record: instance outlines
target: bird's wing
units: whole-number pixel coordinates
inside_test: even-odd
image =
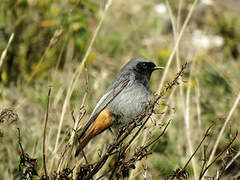
[[[127,86],[130,80],[128,79],[124,79],[126,80],[119,81],[119,83],[116,83],[116,82],[113,84],[111,89],[106,92],[103,96],[98,102],[92,113],[88,122],[84,127],[79,137],[80,138],[84,137],[83,136],[86,132],[90,126],[98,116],[112,100]]]

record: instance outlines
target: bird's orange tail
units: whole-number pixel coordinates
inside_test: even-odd
[[[112,123],[112,119],[111,114],[107,108],[105,108],[99,115],[95,121],[93,123],[86,135],[80,142],[79,146],[77,148],[75,155],[75,157],[82,151],[92,138],[99,134],[109,127]]]
[[[83,139],[79,144],[76,151],[75,156],[75,157],[78,156],[78,155],[85,147],[89,142],[95,135],[93,133],[94,131],[93,130],[95,129],[91,128],[91,130],[89,132]]]

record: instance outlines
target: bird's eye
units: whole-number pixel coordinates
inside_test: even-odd
[[[137,66],[137,70],[140,71],[146,71],[149,67],[148,68],[148,63],[142,62],[140,63],[138,63]]]
[[[142,63],[142,65],[143,69],[147,69],[147,64],[146,63]]]

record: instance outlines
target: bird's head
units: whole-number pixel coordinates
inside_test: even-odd
[[[152,60],[145,58],[141,57],[137,57],[137,58],[132,59],[125,65],[124,69],[127,70],[133,71],[136,75],[141,76],[146,76],[148,79],[149,80],[151,75],[153,71],[158,70],[165,69],[162,67],[156,66],[156,65]]]

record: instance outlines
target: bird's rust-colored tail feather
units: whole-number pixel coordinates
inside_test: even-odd
[[[99,115],[96,119],[91,126],[89,130],[82,140],[80,142],[77,148],[75,155],[75,157],[82,151],[92,138],[104,131],[105,129],[109,128],[112,123],[112,119],[111,114],[107,108],[105,108]]]

